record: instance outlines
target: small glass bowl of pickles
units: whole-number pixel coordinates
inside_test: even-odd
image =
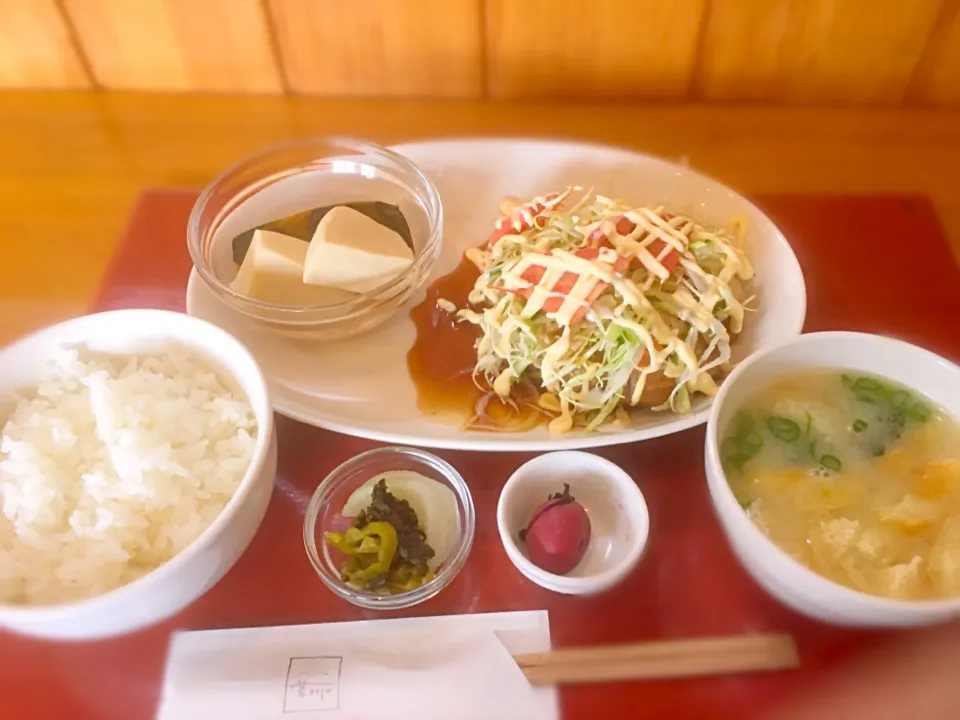
[[[436,595],[452,581],[464,566],[472,546],[475,529],[475,511],[470,491],[462,477],[449,463],[430,453],[407,447],[385,447],[362,453],[335,468],[317,487],[305,512],[304,543],[310,561],[323,583],[335,594],[353,604],[368,609],[398,609],[414,606]]]
[[[321,138],[295,141],[267,149],[229,168],[206,187],[194,205],[188,224],[187,243],[196,274],[207,290],[227,305],[258,324],[287,337],[299,340],[339,340],[368,331],[389,319],[426,282],[441,249],[443,217],[439,193],[431,180],[412,162],[393,150],[368,142],[346,138]],[[368,278],[358,285],[328,285],[304,271],[298,279],[295,264],[308,265],[306,250],[315,240],[319,224],[335,207],[342,216],[346,209],[393,232],[407,254],[401,267],[381,277]],[[320,276],[342,273],[329,263],[319,262]],[[266,259],[258,276],[251,247]],[[248,270],[242,266],[250,254]]]

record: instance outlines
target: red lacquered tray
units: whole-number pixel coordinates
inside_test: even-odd
[[[495,506],[501,486],[528,454],[440,452],[462,472],[474,494],[478,518],[476,542],[468,565],[454,583],[436,598],[400,615],[425,615],[548,608],[555,646],[763,631],[786,631],[798,638],[804,669],[784,674],[566,688],[561,693],[565,720],[612,717],[716,719],[756,717],[789,694],[816,680],[831,664],[867,645],[875,636],[825,627],[794,614],[766,596],[740,568],[730,552],[710,508],[702,465],[703,430],[693,430],[671,437],[599,451],[629,471],[645,493],[651,513],[651,541],[644,561],[625,583],[599,598],[574,598],[555,595],[528,582],[510,565],[497,536]],[[375,443],[344,437],[279,418],[280,471],[276,491],[260,532],[234,569],[211,591],[178,617],[149,631],[106,642],[69,645],[48,643],[0,634],[0,717],[13,719],[130,720],[152,717],[157,704],[168,639],[172,630],[341,621],[384,616],[360,610],[330,595],[308,564],[301,542],[303,500],[330,469]],[[757,199],[792,242],[806,274],[809,298],[807,330],[854,329],[892,334],[956,359],[960,358],[960,335],[936,317],[960,317],[960,274],[930,203],[922,197],[769,197]],[[183,230],[195,196],[193,192],[157,191],[143,194],[105,282],[96,308],[161,307],[181,310],[189,265]],[[922,265],[921,282],[911,281],[909,304],[904,299],[904,258]],[[937,309],[938,313],[917,313],[916,308]]]

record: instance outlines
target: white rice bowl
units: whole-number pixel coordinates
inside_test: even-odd
[[[33,393],[19,398],[0,435],[0,603],[51,604],[88,598],[124,585],[165,563],[194,541],[223,510],[250,465],[258,426],[250,404],[240,391],[228,388],[213,370],[184,348],[173,348],[163,355],[123,358],[64,349],[59,352]]]
[[[91,314],[46,328],[0,350],[0,629],[58,640],[98,639],[135,631],[170,618],[212,588],[241,556],[259,528],[273,492],[277,455],[271,398],[264,375],[249,351],[226,331],[178,312],[136,309]]]

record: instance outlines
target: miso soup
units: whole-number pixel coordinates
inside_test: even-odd
[[[748,516],[774,543],[815,572],[858,591],[897,599],[933,599],[960,595],[960,428],[955,420],[919,394],[883,378],[835,371],[818,371],[795,374],[765,388],[746,401],[727,426],[720,450],[727,479]]]

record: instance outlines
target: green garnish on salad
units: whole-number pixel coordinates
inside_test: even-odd
[[[690,412],[695,394],[714,395],[718,378],[729,369],[732,340],[739,334],[753,298],[747,295],[754,270],[743,248],[741,224],[728,229],[711,228],[657,206],[636,207],[590,192],[571,202],[573,187],[520,204],[510,203],[485,246],[467,251],[466,256],[481,271],[465,308],[460,308],[457,319],[477,325],[482,332],[476,347],[475,383],[503,404],[532,403],[550,418],[550,432],[566,432],[577,426],[591,431],[612,420],[625,421],[625,407],[645,407],[661,411]],[[488,429],[504,429],[502,417],[485,416],[481,402],[471,425]]]

